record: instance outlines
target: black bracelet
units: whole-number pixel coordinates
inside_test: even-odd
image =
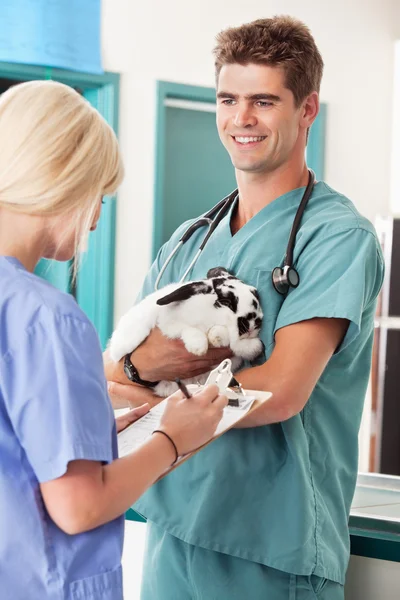
[[[176,456],[174,461],[171,466],[175,464],[177,462],[179,455],[176,445],[173,440],[165,431],[161,430],[155,430],[151,433],[153,434],[156,433],[160,433],[167,437],[172,444],[174,448]]]

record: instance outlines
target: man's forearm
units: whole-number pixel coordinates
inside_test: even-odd
[[[284,421],[295,415],[293,403],[284,400],[282,396],[282,389],[284,386],[279,383],[273,375],[268,362],[261,366],[247,369],[234,376],[245,389],[249,389],[272,392],[272,397],[268,400],[259,408],[240,421],[236,426],[238,428],[245,428],[256,427]]]
[[[348,321],[344,319],[336,319],[316,318],[311,320],[299,322],[281,329],[277,331],[275,347],[270,357],[263,365],[245,370],[235,376],[245,389],[263,390],[272,392],[273,396],[258,409],[241,421],[239,427],[254,427],[284,421],[299,413],[304,407],[311,395],[328,362],[343,339],[348,326]]]

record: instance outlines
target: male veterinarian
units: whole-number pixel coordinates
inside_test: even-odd
[[[217,124],[219,135],[235,167],[239,197],[216,229],[190,274],[190,279],[204,278],[209,268],[222,265],[259,291],[265,315],[261,333],[267,360],[260,366],[245,369],[236,377],[245,388],[273,391],[273,397],[265,406],[243,421],[240,429],[232,430],[152,487],[134,507],[148,519],[148,540],[143,572],[142,600],[290,600],[344,600],[343,588],[349,556],[348,517],[357,475],[357,438],[370,369],[375,305],[383,277],[382,257],[373,226],[359,214],[352,202],[321,181],[315,183],[295,240],[293,263],[301,282],[282,296],[274,288],[271,275],[275,266],[282,266],[291,228],[309,177],[304,157],[308,133],[318,113],[323,61],[307,26],[290,17],[275,17],[226,30],[218,36],[215,57],[217,84]],[[156,329],[130,358],[143,381],[187,377],[209,368],[221,359],[221,349],[212,351],[203,359],[189,355],[180,341],[166,340]],[[161,286],[179,280],[194,257],[205,232],[201,227],[167,267]],[[152,392],[143,386],[129,386],[121,367],[107,366],[111,394],[139,403]],[[141,298],[152,292],[159,271],[186,227],[184,223],[160,251],[143,285]]]

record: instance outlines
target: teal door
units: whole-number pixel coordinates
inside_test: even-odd
[[[178,226],[184,221],[196,217],[205,212],[236,187],[234,171],[230,158],[218,137],[215,121],[215,111],[209,111],[210,104],[204,103],[206,110],[201,109],[201,103],[186,102],[180,107],[171,105],[166,107],[165,160],[163,217],[162,222],[161,244],[167,241]]]
[[[220,142],[216,128],[215,89],[195,86],[189,86],[165,82],[158,82],[157,132],[156,137],[156,166],[153,253],[153,258],[161,246],[184,221],[194,218],[207,211],[236,187],[234,170],[228,154]]]

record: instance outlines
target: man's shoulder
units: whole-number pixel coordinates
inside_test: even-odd
[[[315,192],[305,212],[304,224],[306,229],[317,229],[327,235],[344,232],[351,230],[363,230],[370,233],[377,239],[376,232],[373,224],[363,215],[359,211],[355,205],[348,197],[334,189],[325,182],[321,181],[316,184]]]
[[[170,237],[162,246],[159,251],[158,259],[164,262],[170,254],[176,247],[180,242],[182,237],[192,225],[202,217],[202,215],[193,218],[185,221],[177,227]],[[204,231],[205,227],[200,227],[193,232],[194,235],[190,235],[185,241],[189,239],[193,242],[196,238],[197,232]],[[190,245],[185,244],[187,250]]]
[[[176,244],[187,230],[195,223],[205,215],[201,214],[185,221],[178,226],[173,233],[169,239],[167,243],[170,244]]]
[[[214,210],[214,215],[210,217],[209,216],[210,209],[189,219],[186,220],[178,226],[169,239],[166,243],[166,245],[176,245],[187,230],[198,221],[202,221],[202,223],[199,227],[194,229],[195,230],[203,231],[207,229],[206,225],[212,221],[220,214],[217,210],[215,215],[215,208],[221,209],[224,216],[226,215],[228,206],[232,206],[232,201],[227,204],[223,204],[223,202],[227,203],[232,194],[230,196],[225,197],[220,203],[211,208],[211,210]]]

